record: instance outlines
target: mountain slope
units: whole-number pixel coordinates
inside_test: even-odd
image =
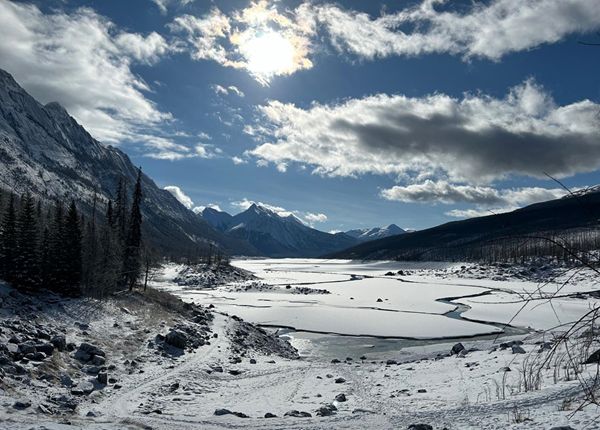
[[[351,230],[344,232],[347,235],[355,238],[362,242],[383,238],[406,233],[404,230],[394,224],[391,224],[387,226],[382,228],[377,227],[369,229],[359,229]]]
[[[346,235],[335,235],[319,231],[305,225],[294,216],[283,217],[272,211],[261,206],[254,204],[245,211],[234,216],[207,208],[202,212],[202,216],[214,226],[222,231],[226,231],[230,235],[240,237],[247,241],[263,253],[271,257],[315,257],[324,253],[337,251],[355,245],[359,241]]]
[[[579,194],[577,198],[568,197],[532,205],[507,213],[451,222],[425,230],[403,235],[390,237],[369,242],[335,253],[331,253],[323,256],[329,258],[423,260],[469,260],[481,258],[485,255],[484,247],[496,244],[514,242],[523,243],[532,235],[561,233],[583,229],[597,228],[600,214],[600,192],[593,189],[584,194]]]
[[[83,211],[90,215],[95,192],[103,210],[108,199],[113,198],[119,177],[123,177],[129,191],[137,178],[137,169],[123,152],[111,146],[106,147],[96,140],[57,103],[42,105],[21,88],[9,73],[0,69],[0,186],[18,193],[31,192],[35,197],[47,202],[60,198],[66,199],[75,198]],[[206,248],[212,241],[228,253],[252,255],[260,254],[255,248],[241,240],[218,232],[198,216],[184,207],[167,191],[159,189],[145,173],[142,179],[144,198],[142,206],[145,233],[150,242],[167,252],[180,254],[198,248]]]

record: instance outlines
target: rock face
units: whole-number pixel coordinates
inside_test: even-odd
[[[108,198],[113,199],[119,177],[123,177],[128,188],[132,188],[137,176],[137,169],[126,154],[111,146],[105,146],[96,140],[57,103],[40,104],[21,88],[9,73],[0,69],[0,170],[0,185],[19,194],[31,192],[33,196],[49,203],[65,196],[77,196],[84,213],[90,215],[92,196],[97,192],[100,206],[106,205]],[[217,231],[197,215],[186,208],[169,192],[158,188],[152,179],[143,174],[142,181],[144,200],[142,207],[145,237],[154,244],[168,250],[196,247],[208,249],[208,242],[214,243],[227,254],[261,255],[256,249],[244,241]],[[100,213],[107,208],[101,206]]]
[[[462,343],[457,343],[452,347],[451,354],[453,355],[457,355],[462,351],[466,349]]]

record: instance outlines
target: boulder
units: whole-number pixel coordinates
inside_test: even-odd
[[[584,364],[600,363],[600,350],[597,350],[588,357]]]
[[[68,348],[67,347],[66,337],[62,335],[56,335],[50,339],[50,344],[51,344],[57,349],[60,351],[64,351]]]
[[[108,381],[108,377],[106,372],[99,372],[97,375],[98,384],[99,383],[105,385],[107,385]]]
[[[318,409],[316,413],[317,416],[324,416],[322,417],[330,416],[334,415],[337,411],[337,408],[333,405],[326,405],[328,406],[323,406]]]
[[[297,417],[312,417],[312,415],[310,413],[302,411],[294,410],[290,410],[284,414],[284,416]]]
[[[433,428],[431,425],[425,424],[413,424],[408,427],[409,430],[433,430]]]
[[[165,338],[166,343],[173,346],[177,348],[184,349],[186,346],[188,339],[187,335],[183,332],[179,330],[173,330],[167,334]]]
[[[22,400],[17,400],[14,405],[14,407],[20,409],[24,409],[29,408],[32,404],[30,400],[26,399],[20,399]]]
[[[27,342],[18,345],[19,347],[20,352],[24,355],[31,354],[35,354],[36,350],[34,344]]]
[[[275,418],[278,416],[269,412],[267,412],[264,416],[264,418]]]
[[[458,355],[461,351],[465,350],[465,348],[463,344],[459,342],[454,345],[451,350],[451,355]]]
[[[550,429],[551,430],[576,430],[570,426],[558,426]]]
[[[83,381],[79,383],[76,386],[71,389],[71,393],[75,395],[88,395],[92,393],[94,389],[94,386],[92,382],[87,381]]]
[[[347,399],[344,393],[339,393],[341,394],[336,395],[335,400],[338,402],[346,402],[347,400]]]
[[[346,382],[345,378],[341,377],[340,377],[336,379],[335,378],[335,383],[337,384],[344,383]]]
[[[105,357],[105,352],[96,346],[85,342],[80,345],[79,350],[84,352],[88,354],[93,357],[93,356],[97,355]]]
[[[222,408],[220,409],[216,409],[214,413],[214,415],[219,416],[227,415],[232,413],[231,411],[227,409]]]
[[[99,355],[95,355],[92,360],[92,363],[97,366],[102,366],[104,365],[106,361],[105,357],[103,357]]]
[[[511,347],[513,355],[514,354],[525,354],[526,352],[521,346],[517,345],[514,345]]]
[[[55,348],[53,344],[51,343],[41,343],[35,345],[36,350],[43,353],[47,356],[51,356],[53,353]]]

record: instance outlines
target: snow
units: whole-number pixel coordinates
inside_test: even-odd
[[[485,430],[547,429],[566,424],[577,430],[600,428],[596,418],[600,412],[593,404],[574,412],[582,403],[582,384],[573,374],[567,376],[568,356],[561,342],[554,351],[540,350],[541,342],[552,341],[554,334],[533,332],[527,336],[479,337],[461,341],[469,352],[464,356],[448,356],[455,341],[410,341],[352,336],[340,336],[279,330],[310,355],[296,361],[250,351],[238,364],[231,361],[229,331],[232,320],[217,313],[211,329],[219,336],[208,346],[170,361],[146,359],[140,372],[121,375],[122,390],[102,389],[92,401],[83,402],[74,416],[67,417],[76,428],[117,430],[153,427],[170,430],[239,428],[250,429],[323,429],[408,428],[410,424],[426,423],[436,429]],[[519,294],[556,291],[560,278],[552,285],[524,280],[505,273],[507,281],[492,281],[492,268],[471,276],[457,264],[422,264],[337,262],[320,260],[234,260],[235,266],[250,270],[261,279],[240,280],[209,288],[178,285],[173,281],[184,267],[168,265],[152,285],[175,292],[185,299],[211,305],[251,321],[255,318],[278,323],[295,315],[315,331],[343,331],[358,334],[370,327],[382,335],[449,336],[500,328],[489,321],[500,321],[514,310]],[[90,336],[101,336],[111,358],[119,349],[108,344],[116,320],[130,336],[144,336],[145,323],[154,328],[161,320],[170,321],[170,316],[145,315],[144,309],[132,309],[131,314],[109,309],[91,316]],[[11,408],[15,395],[0,391],[0,429],[66,429],[75,427],[58,424],[61,418]],[[567,297],[552,300],[559,317],[578,318],[597,302],[590,293],[596,286],[595,276],[581,274],[576,283],[564,288],[562,292],[584,292],[580,298]],[[540,329],[550,323],[551,307],[532,305],[511,324]],[[587,352],[574,349],[581,380],[596,375],[597,365],[581,365]],[[460,319],[459,313],[466,308],[437,300],[446,297],[463,297],[453,301],[471,306],[462,316],[488,322],[480,325]],[[513,354],[510,348],[500,348],[498,343],[523,338],[525,354]],[[533,369],[541,368],[539,389],[526,389],[524,382]],[[297,286],[329,290],[331,294],[293,294],[290,290]],[[333,403],[339,411],[332,417],[315,417],[317,408]],[[248,414],[250,418],[213,415],[219,407]],[[313,418],[282,417],[291,409],[310,412]],[[206,372],[217,364],[223,367],[224,372]],[[334,397],[343,392],[348,402],[337,402]],[[149,356],[143,345],[134,355]],[[276,414],[278,418],[262,419],[266,412]],[[90,309],[82,310],[75,318],[90,314]],[[460,312],[444,313],[458,306]],[[471,297],[487,290],[487,296]],[[547,358],[552,366],[540,366]],[[386,364],[391,358],[401,364]],[[331,363],[332,355],[342,362]],[[320,355],[325,347],[332,353]],[[398,276],[398,269],[410,273]],[[89,410],[99,417],[87,417]],[[360,359],[358,344],[363,346]],[[242,286],[253,286],[244,292]],[[287,290],[283,281],[291,283]],[[341,377],[345,383],[334,382]]]

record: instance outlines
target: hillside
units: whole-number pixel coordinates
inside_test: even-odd
[[[355,246],[336,253],[330,253],[323,257],[330,258],[421,260],[444,260],[449,261],[485,259],[485,248],[492,246],[515,242],[523,243],[528,236],[539,234],[548,235],[572,233],[598,226],[598,214],[600,214],[600,192],[594,188],[586,193],[581,193],[576,197],[568,197],[532,205],[512,212],[452,222],[428,229],[408,234],[380,239]]]
[[[126,154],[111,146],[105,146],[96,140],[57,103],[42,105],[30,96],[6,71],[0,70],[0,171],[0,187],[20,194],[28,192],[45,202],[50,202],[58,198],[67,199],[75,198],[83,211],[90,215],[95,192],[100,200],[100,210],[104,211],[107,200],[113,198],[120,176],[130,190],[137,177],[137,169]],[[145,235],[152,244],[168,253],[197,252],[208,247],[209,242],[215,243],[226,253],[260,256],[260,252],[243,240],[222,234],[181,204],[167,191],[158,188],[152,179],[144,174],[142,180],[144,199],[142,206]]]

